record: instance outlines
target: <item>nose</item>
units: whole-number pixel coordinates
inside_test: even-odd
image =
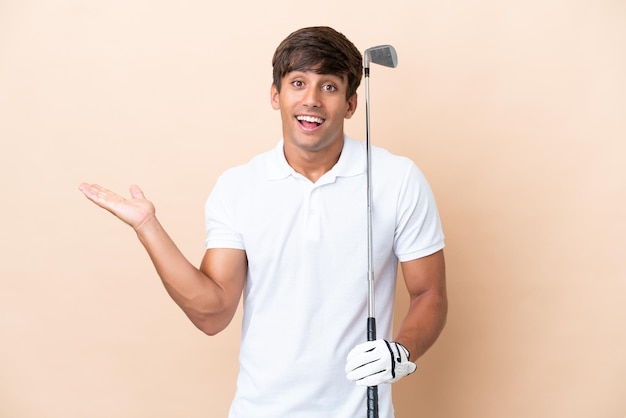
[[[303,100],[302,102],[304,106],[309,107],[318,107],[321,105],[320,98],[320,91],[314,86],[310,86],[305,89],[303,96]]]

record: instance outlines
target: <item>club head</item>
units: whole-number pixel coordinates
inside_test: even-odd
[[[388,67],[393,68],[397,67],[397,55],[396,51],[393,46],[389,45],[382,45],[369,48],[364,52],[364,67],[369,69],[369,62]]]

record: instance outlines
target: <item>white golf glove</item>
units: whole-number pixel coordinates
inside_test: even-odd
[[[401,378],[414,372],[417,366],[408,360],[409,354],[408,350],[401,344],[396,342],[389,342],[383,339],[379,339],[357,345],[348,355],[345,370],[348,380],[355,381],[357,385],[364,386],[376,386],[382,383],[391,383],[395,382]]]

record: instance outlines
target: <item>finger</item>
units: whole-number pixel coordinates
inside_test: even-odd
[[[388,380],[385,374],[381,372],[381,373],[369,376],[360,380],[357,380],[355,383],[360,386],[377,386],[381,384],[386,383]]]
[[[102,196],[114,194],[114,193],[107,189],[97,184],[93,184],[81,183],[79,188],[84,194],[96,197],[97,196]]]
[[[365,377],[386,371],[387,367],[388,367],[386,363],[383,359],[378,358],[373,361],[356,362],[348,367],[346,367],[347,376],[349,380],[356,380],[365,378]]]
[[[93,195],[94,191],[94,186],[96,185],[92,185],[84,182],[79,185],[79,190],[84,194],[88,196],[91,195]]]
[[[346,361],[346,373],[349,371],[368,363],[379,361],[389,353],[384,340],[376,340],[374,341],[370,341],[357,345],[348,355]]]
[[[367,352],[369,353],[364,353],[359,356],[356,356],[347,361],[345,368],[346,373],[352,372],[356,370],[363,370],[363,366],[364,367],[368,365],[374,364],[381,361],[381,356],[378,355],[371,352]]]
[[[79,190],[88,198],[91,200],[95,200],[96,199],[101,195],[103,187],[93,184],[81,183],[79,186]]]
[[[377,341],[367,341],[369,342],[362,343],[356,346],[349,352],[347,356],[347,360],[349,361],[353,358],[361,355],[364,353],[373,351],[376,347],[377,345]]]
[[[376,362],[364,365],[346,374],[347,380],[353,381],[362,386],[375,386],[379,383],[386,381],[389,377],[390,373],[388,372],[387,367],[383,362]]]
[[[113,192],[99,185],[95,184],[90,184],[82,183],[79,188],[87,198],[96,204],[108,210],[112,209],[112,206],[124,200],[124,199]]]
[[[131,185],[130,188],[130,193],[133,199],[140,199],[145,200],[145,197],[143,192],[139,186],[135,185]]]

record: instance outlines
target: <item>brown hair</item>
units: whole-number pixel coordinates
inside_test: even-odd
[[[348,84],[346,100],[355,94],[361,81],[363,69],[362,56],[358,49],[344,35],[329,27],[319,27],[304,28],[296,31],[285,38],[277,48],[272,59],[273,73],[273,82],[279,92],[281,88],[281,80],[288,73],[292,71],[302,71],[313,70],[319,74],[329,74],[342,76],[347,76]]]

